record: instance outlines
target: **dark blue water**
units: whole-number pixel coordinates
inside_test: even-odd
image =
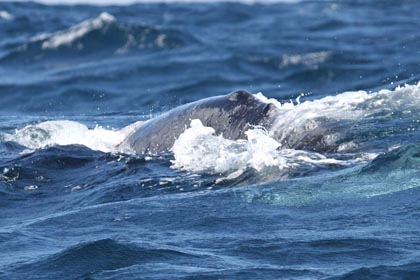
[[[207,3],[138,4],[127,6],[61,6],[0,2],[0,279],[418,279],[420,275],[420,23],[418,16],[420,1],[309,1],[271,4]],[[184,103],[230,92],[237,89],[259,92],[282,103],[282,116],[275,128],[283,140],[281,149],[271,148],[273,142],[263,133],[235,143],[190,129],[192,135],[202,135],[191,142],[179,143],[174,152],[158,155],[136,155],[119,150],[118,145],[128,134],[126,126],[152,117]]]

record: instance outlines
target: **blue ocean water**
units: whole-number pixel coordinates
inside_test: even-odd
[[[420,275],[420,42],[419,1],[326,1],[167,3],[140,3],[129,5],[63,5],[0,1],[0,279],[418,279]],[[274,127],[281,137],[280,150],[266,132],[249,130],[248,139],[232,143],[200,126],[190,128],[171,153],[156,155],[138,155],[118,149],[118,145],[136,125],[181,104],[225,93],[244,88],[277,105],[283,114]]]

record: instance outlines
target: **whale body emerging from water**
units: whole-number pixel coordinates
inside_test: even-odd
[[[221,135],[225,138],[233,140],[242,139],[246,139],[245,131],[255,126],[261,126],[268,129],[279,114],[279,110],[274,104],[262,102],[252,94],[243,90],[239,90],[226,95],[212,97],[189,103],[173,109],[161,115],[147,121],[129,136],[121,145],[127,146],[137,153],[149,153],[154,154],[170,151],[175,141],[189,126],[192,119],[199,119],[204,126],[212,127],[217,135]]]

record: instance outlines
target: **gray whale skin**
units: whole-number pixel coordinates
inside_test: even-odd
[[[128,146],[137,153],[157,154],[158,153],[169,152],[177,138],[189,127],[191,120],[198,119],[206,126],[212,127],[217,135],[221,135],[225,138],[233,140],[242,139],[246,139],[245,131],[253,126],[262,126],[268,129],[278,115],[278,108],[274,105],[270,103],[264,103],[247,91],[239,90],[226,95],[212,97],[200,100],[180,106],[154,118],[147,121],[129,136],[121,145]]]

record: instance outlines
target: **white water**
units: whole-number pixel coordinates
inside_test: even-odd
[[[50,121],[44,122],[34,125],[29,125],[21,129],[17,129],[14,134],[7,134],[3,135],[4,140],[15,142],[32,150],[41,149],[52,146],[75,145],[82,145],[94,150],[113,153],[119,152],[117,146],[134,130],[144,122],[136,122],[120,130],[106,129],[100,126],[90,129],[86,126],[80,123],[73,121],[64,120],[62,121]]]
[[[3,10],[0,10],[0,20],[10,20],[14,19],[14,16],[8,12]]]
[[[34,42],[38,41],[42,41],[42,49],[55,49],[62,46],[66,45],[70,45],[76,40],[83,37],[86,34],[94,30],[98,30],[102,28],[108,24],[116,21],[116,18],[112,15],[103,11],[99,16],[93,19],[89,19],[69,28],[70,29],[55,32],[50,34],[42,34],[31,39]],[[78,48],[84,48],[81,44]]]
[[[317,153],[291,149],[280,149],[281,145],[268,135],[267,131],[261,128],[256,128],[246,131],[247,139],[234,141],[226,139],[221,136],[214,135],[214,129],[210,127],[204,127],[200,120],[192,120],[191,125],[176,141],[172,149],[174,155],[173,168],[194,172],[202,172],[226,174],[228,179],[236,177],[240,175],[249,168],[253,168],[257,171],[261,171],[266,168],[274,167],[286,174],[285,171],[305,165],[319,166],[331,164],[338,164],[345,165],[345,162],[329,158]]]
[[[279,107],[281,115],[269,132],[257,127],[246,131],[247,139],[233,141],[214,134],[214,128],[203,126],[199,120],[193,120],[190,127],[176,141],[172,149],[174,156],[172,164],[173,168],[195,172],[224,173],[229,179],[240,175],[245,170],[250,168],[260,171],[266,168],[273,168],[283,171],[306,166],[346,165],[358,160],[366,160],[374,156],[361,153],[351,161],[342,161],[314,152],[292,149],[283,146],[271,137],[276,130],[281,139],[286,138],[298,141],[308,135],[315,135],[318,129],[322,132],[323,122],[332,119],[339,122],[349,120],[351,125],[358,121],[373,118],[379,113],[391,116],[396,112],[412,118],[413,130],[420,130],[420,122],[418,113],[420,109],[420,83],[416,85],[408,85],[391,90],[382,90],[378,92],[368,93],[363,91],[349,92],[312,101],[294,104],[293,102],[283,104],[274,99],[268,99],[261,94],[255,95],[262,101],[272,103]],[[32,150],[40,149],[56,145],[83,145],[93,150],[114,153],[132,153],[118,145],[143,122],[138,122],[121,129],[108,129],[98,126],[91,129],[80,123],[72,121],[48,121],[18,129],[13,133],[3,135],[3,140],[15,142]],[[349,127],[344,126],[323,136],[325,141],[341,138]],[[337,151],[351,153],[358,144],[350,141],[341,144]]]
[[[302,142],[309,136],[313,138],[320,136],[319,142],[332,145],[339,140],[344,139],[350,128],[355,125],[358,121],[376,119],[380,114],[382,118],[392,118],[396,114],[400,114],[404,115],[414,123],[417,123],[417,129],[419,129],[418,113],[420,110],[420,82],[416,85],[406,85],[402,87],[398,87],[394,90],[381,90],[378,92],[369,93],[365,91],[346,92],[335,96],[328,96],[317,100],[300,103],[298,97],[297,104],[289,103],[281,104],[277,101],[272,99],[268,99],[261,95],[257,95],[262,101],[272,103],[278,107],[282,113],[270,130],[270,135],[275,135],[279,142],[297,143]],[[350,151],[358,146],[353,141],[343,142],[338,148],[338,151]]]

